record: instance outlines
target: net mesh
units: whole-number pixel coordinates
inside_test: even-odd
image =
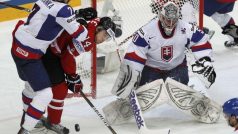
[[[162,7],[165,3],[169,1],[173,2],[179,6],[180,10],[179,14],[179,18],[189,22],[193,24],[193,25],[197,25],[199,20],[198,21],[199,7],[199,2],[200,4],[199,0],[152,0],[151,5],[150,5],[152,9],[152,13],[157,14],[155,15],[159,15],[159,11],[160,12]]]

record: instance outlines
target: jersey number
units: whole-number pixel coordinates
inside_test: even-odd
[[[35,14],[40,10],[40,7],[39,6],[35,4],[33,8],[31,13],[29,15],[27,19],[27,23],[26,21],[25,25],[29,25],[30,21]]]

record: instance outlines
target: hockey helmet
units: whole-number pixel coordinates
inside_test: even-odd
[[[237,120],[238,118],[238,98],[233,98],[227,101],[223,104],[223,113],[227,116],[232,116],[232,115],[236,116]]]
[[[100,20],[100,21],[97,27],[100,29],[106,30],[108,35],[108,40],[112,39],[111,38],[115,39],[116,24],[114,23],[110,17],[102,17]]]
[[[164,30],[166,35],[171,35],[173,30],[175,27],[178,21],[179,17],[179,7],[173,2],[168,2],[163,5],[159,14],[159,19],[160,17],[161,24]]]

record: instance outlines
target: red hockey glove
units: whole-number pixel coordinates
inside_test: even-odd
[[[66,75],[66,80],[68,87],[68,89],[72,91],[74,93],[79,93],[79,91],[83,89],[83,84],[81,80],[79,75],[76,74],[75,76],[71,75]]]

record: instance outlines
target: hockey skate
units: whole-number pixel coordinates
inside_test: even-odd
[[[40,128],[44,127],[55,132],[57,134],[69,134],[69,129],[59,124],[50,124],[47,118],[43,117],[42,117],[40,121],[39,121],[35,127],[36,128]]]
[[[17,134],[30,134],[30,132],[25,129],[21,127],[21,128]]]
[[[224,43],[225,47],[229,47],[227,48],[231,47],[238,46],[238,26],[237,26],[233,24],[230,24],[226,25],[226,26],[221,29],[223,29],[222,34],[224,34],[228,36],[229,40],[230,41],[227,41]]]
[[[227,41],[226,40],[224,44],[225,46],[226,47],[230,48],[231,47],[238,46],[238,38],[235,38],[235,39]]]

